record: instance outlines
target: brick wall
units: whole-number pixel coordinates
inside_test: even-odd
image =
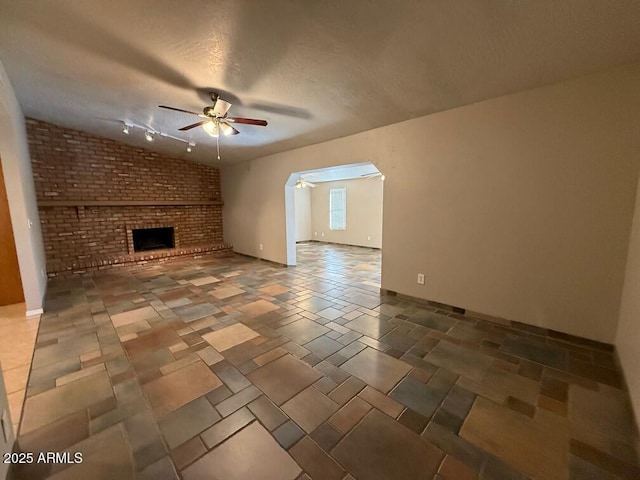
[[[49,272],[60,271],[80,259],[100,261],[130,254],[127,239],[128,229],[147,226],[170,225],[175,227],[176,245],[183,248],[223,244],[222,217],[222,205],[188,205],[193,202],[221,201],[220,173],[218,169],[197,163],[170,157],[151,151],[32,119],[27,119],[27,131]],[[187,205],[117,206],[68,206],[68,202],[88,202],[148,202],[158,201],[185,202]],[[65,205],[50,205],[56,202],[66,202]]]

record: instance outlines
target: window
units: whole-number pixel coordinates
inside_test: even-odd
[[[346,188],[333,188],[335,189],[330,189],[329,196],[330,203],[329,208],[329,224],[331,230],[346,230]]]

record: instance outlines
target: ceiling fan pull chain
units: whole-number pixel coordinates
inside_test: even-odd
[[[216,138],[217,152],[217,159],[220,160],[220,156],[219,139],[219,134]]]

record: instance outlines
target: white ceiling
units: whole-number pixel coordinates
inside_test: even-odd
[[[199,112],[208,102],[208,91],[215,90],[233,104],[230,115],[267,119],[269,127],[239,125],[240,135],[222,139],[222,161],[249,159],[346,135],[502,95],[579,76],[619,64],[640,61],[640,2],[636,0],[521,0],[432,1],[406,0],[217,0],[84,0],[0,0],[0,56],[26,115],[145,147],[142,131],[124,137],[118,121],[122,120],[198,143],[192,154],[185,153],[185,145],[168,138],[156,138],[153,150],[215,163],[215,140],[199,128],[183,133],[177,130],[198,118],[157,108],[161,103]]]

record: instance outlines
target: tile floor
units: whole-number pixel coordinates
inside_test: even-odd
[[[21,451],[83,452],[82,464],[32,464],[13,469],[14,478],[95,479],[316,479],[574,479],[639,478],[636,432],[621,377],[608,347],[517,323],[491,323],[440,307],[379,293],[380,252],[364,248],[314,244],[298,246],[299,266],[290,269],[240,256],[176,261],[51,281],[40,325],[18,442]]]
[[[40,317],[40,315],[25,317],[25,303],[0,307],[0,365],[7,392],[10,413],[14,432],[17,432],[21,417],[23,403],[25,395],[30,366],[34,350]]]

